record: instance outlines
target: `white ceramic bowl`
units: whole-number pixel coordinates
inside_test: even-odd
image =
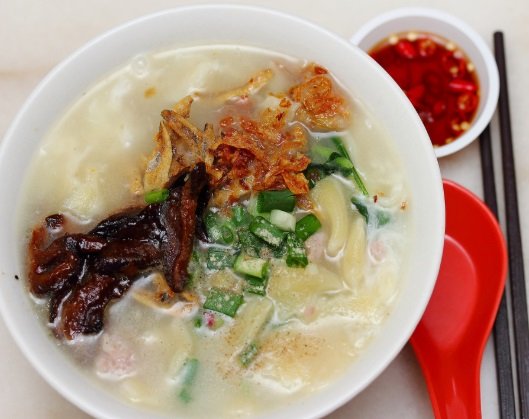
[[[412,229],[415,233],[410,251],[412,258],[407,276],[403,278],[400,296],[393,311],[361,358],[338,380],[311,397],[273,413],[274,418],[298,418],[322,416],[342,405],[368,385],[395,357],[407,341],[423,313],[435,283],[442,252],[444,225],[444,205],[441,179],[436,159],[425,131],[417,115],[397,85],[367,55],[341,38],[299,18],[259,8],[215,5],[180,8],[145,17],[123,25],[95,39],[58,65],[37,87],[18,114],[0,146],[0,196],[4,197],[0,211],[0,307],[6,323],[23,353],[44,378],[65,397],[85,411],[96,417],[133,419],[158,416],[125,404],[106,393],[74,367],[33,312],[23,280],[18,281],[13,278],[24,273],[24,258],[17,250],[22,239],[15,232],[16,204],[24,175],[40,140],[54,122],[84,90],[100,78],[138,54],[166,46],[218,43],[234,43],[258,46],[316,61],[333,71],[353,95],[361,99],[376,118],[381,121],[393,139],[406,169],[411,191],[410,209],[413,214]]]
[[[435,148],[436,156],[440,158],[460,150],[468,145],[480,135],[490,121],[496,108],[499,92],[499,79],[497,66],[494,58],[490,50],[482,38],[469,25],[457,18],[446,13],[434,9],[420,8],[400,8],[380,15],[371,20],[361,27],[351,38],[351,42],[367,52],[381,41],[391,35],[409,31],[424,32],[435,34],[453,42],[463,50],[475,66],[480,86],[480,101],[478,109],[469,129],[463,134],[451,143]]]

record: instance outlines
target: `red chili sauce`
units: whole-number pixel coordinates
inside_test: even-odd
[[[391,36],[375,46],[369,53],[392,77],[404,91],[417,111],[427,131],[434,146],[441,146],[453,141],[468,129],[479,105],[479,85],[474,66],[463,53],[453,43],[432,34],[410,32]]]

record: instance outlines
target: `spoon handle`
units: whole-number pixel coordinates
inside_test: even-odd
[[[447,357],[433,362],[430,355],[425,358],[416,351],[425,376],[434,414],[436,419],[481,419],[480,378],[480,363],[475,360],[481,360],[481,356],[470,356],[469,352],[459,354],[457,359]]]

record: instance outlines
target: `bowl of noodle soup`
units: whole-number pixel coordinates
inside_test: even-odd
[[[415,111],[397,85],[366,54],[339,37],[303,19],[260,8],[221,5],[184,7],[140,18],[101,35],[59,64],[37,87],[14,120],[0,147],[1,194],[12,199],[0,208],[1,254],[0,306],[4,319],[22,352],[42,376],[67,399],[95,417],[321,417],[347,402],[377,377],[404,346],[421,317],[433,289],[441,257],[444,231],[444,206],[440,173],[429,139]]]

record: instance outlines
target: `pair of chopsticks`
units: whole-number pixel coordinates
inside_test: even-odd
[[[506,222],[509,262],[509,278],[506,286],[510,288],[512,329],[509,320],[509,310],[505,292],[502,298],[494,327],[494,335],[501,418],[516,418],[515,386],[513,381],[511,351],[511,328],[513,334],[514,350],[516,365],[515,373],[519,412],[522,419],[529,419],[529,327],[522,246],[512,139],[504,41],[502,32],[494,32],[494,50],[500,77],[499,113]],[[488,126],[480,137],[480,145],[485,202],[497,217],[498,214],[490,134],[490,130]]]

